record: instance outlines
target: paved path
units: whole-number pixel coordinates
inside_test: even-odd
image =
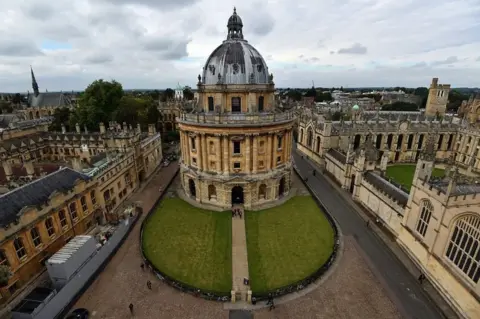
[[[242,218],[236,217],[232,217],[232,284],[233,290],[241,292],[241,300],[245,301],[247,298],[246,294],[250,287],[243,284],[243,278],[249,278],[248,265],[247,249],[245,227],[245,219],[242,213]]]
[[[309,176],[308,184],[316,194],[323,204],[338,222],[344,234],[353,236],[366,255],[371,261],[375,270],[382,281],[387,285],[389,293],[396,303],[402,312],[412,318],[431,319],[436,319],[444,317],[436,306],[427,298],[416,280],[398,260],[394,256],[387,246],[384,245],[366,226],[363,220],[358,214],[353,207],[348,204],[326,179],[322,174],[317,174],[314,178],[311,173],[312,169],[310,164],[298,154],[294,153],[294,160],[297,167],[303,176]]]

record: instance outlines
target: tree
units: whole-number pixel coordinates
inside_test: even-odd
[[[333,121],[337,121],[341,120],[344,116],[343,112],[337,111],[333,113],[332,116],[331,120]]]
[[[120,104],[117,110],[112,114],[112,118],[118,123],[126,123],[133,126],[139,123],[143,129],[147,128],[149,124],[157,124],[159,117],[159,112],[157,107],[157,103],[149,96],[137,97],[129,96],[125,96],[120,100]]]
[[[0,101],[0,114],[4,114],[11,113],[13,112],[13,108],[9,102],[5,101]]]
[[[105,123],[111,120],[114,112],[119,108],[120,102],[124,94],[122,85],[114,80],[110,82],[99,79],[101,80],[96,80],[88,86],[79,99],[79,104],[71,118],[70,123],[72,124],[79,123],[81,127],[85,126],[91,130],[97,130],[99,121]]]
[[[172,88],[168,88],[163,92],[162,97],[162,101],[164,102],[168,100],[173,99],[175,94],[174,90],[170,89]]]
[[[457,111],[463,101],[469,99],[469,96],[455,89],[454,89],[450,91],[448,98],[449,102],[448,101],[447,108],[448,110]]]
[[[54,113],[53,116],[53,120],[49,127],[50,132],[51,131],[61,131],[62,125],[62,124],[65,125],[66,130],[69,131],[73,129],[75,127],[72,127],[69,121],[71,115],[71,111],[67,108],[57,108]]]
[[[403,101],[398,101],[391,104],[389,104],[382,106],[382,110],[385,111],[416,111],[418,110],[418,106],[414,103],[402,102]]]
[[[295,90],[289,90],[287,94],[287,96],[291,99],[295,101],[300,101],[302,98],[302,93],[300,91],[293,89]]]
[[[12,99],[12,103],[16,104],[17,105],[21,104],[22,100],[22,95],[21,97],[20,93],[16,93],[13,97]]]
[[[4,287],[8,285],[9,279],[10,279],[12,275],[11,271],[9,267],[5,265],[0,265],[0,287]]]
[[[317,96],[315,98],[315,102],[319,102],[332,101],[333,99],[330,92],[326,92],[324,93],[317,93]]]
[[[150,92],[149,91],[149,95],[153,98],[151,99],[158,100],[159,100],[161,95],[159,90],[155,90]]]
[[[185,87],[183,91],[183,95],[186,100],[193,100],[194,98],[194,94],[190,88],[189,87]]]
[[[316,97],[317,95],[316,89],[313,87],[309,89],[306,92],[305,96],[308,97]]]

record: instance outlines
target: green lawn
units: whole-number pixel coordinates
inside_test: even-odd
[[[312,197],[308,196],[297,196],[280,206],[256,212],[246,212],[246,228],[250,282],[252,291],[259,293],[270,291],[305,278],[313,273],[323,265],[332,253],[334,242],[334,233],[328,221]]]
[[[412,185],[414,175],[416,167],[416,165],[410,164],[403,164],[399,165],[388,166],[386,173],[387,177],[391,178],[398,183],[402,185],[407,189],[410,190]],[[434,168],[433,173],[432,171],[432,176],[437,177],[444,175],[444,169]]]
[[[165,198],[160,203],[156,211],[150,218],[144,229],[143,245],[147,258],[161,271],[177,280],[201,289],[219,292],[230,292],[232,285],[231,221],[231,213],[213,212],[194,207],[178,198]]]

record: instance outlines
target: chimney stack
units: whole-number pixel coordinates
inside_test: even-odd
[[[61,126],[62,134],[66,134],[66,128],[64,124],[62,122]]]
[[[75,128],[76,126],[76,131],[79,135],[81,132],[81,131],[79,123],[76,123]]]
[[[84,128],[85,134],[88,134],[88,130],[86,125],[84,125]]]
[[[105,134],[106,132],[105,124],[102,122],[100,124],[100,132],[101,134]]]
[[[148,134],[149,136],[153,136],[155,133],[155,124],[148,124]]]
[[[74,157],[72,160],[72,168],[76,171],[77,171],[81,172],[83,168],[81,162],[80,158]]]
[[[3,161],[2,164],[5,174],[7,182],[8,180],[9,182],[12,178],[13,173],[12,168],[12,167],[11,163],[7,161]]]
[[[141,133],[141,127],[139,123],[137,125],[137,133]]]
[[[128,126],[126,122],[123,122],[123,130],[126,134],[128,131]]]

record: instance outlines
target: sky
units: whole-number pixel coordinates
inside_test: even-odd
[[[243,36],[264,56],[277,87],[331,87],[350,87],[429,86],[432,77],[439,77],[439,83],[450,84],[454,87],[480,87],[480,0],[299,0],[295,1],[267,0],[218,1],[210,0],[0,0],[0,92],[31,92],[30,65],[33,68],[41,91],[84,90],[94,79],[117,80],[127,89],[156,89],[175,88],[178,83],[195,87],[197,77],[211,52],[226,38],[227,30],[226,25],[235,5],[244,25]]]

